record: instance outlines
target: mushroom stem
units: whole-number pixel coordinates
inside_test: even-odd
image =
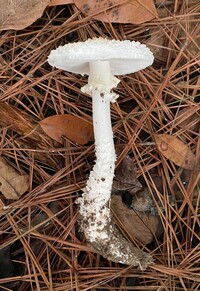
[[[113,134],[111,122],[110,109],[110,97],[108,94],[102,93],[98,90],[93,90],[92,93],[93,115],[93,122],[95,142],[95,146],[96,162],[90,175],[87,185],[91,190],[88,193],[88,197],[91,199],[98,197],[98,202],[102,201],[104,204],[107,203],[110,198],[114,174],[116,157],[113,139]]]
[[[80,213],[82,217],[82,221],[81,224],[87,240],[92,243],[96,241],[97,236],[107,237],[107,234],[102,231],[111,219],[110,210],[110,199],[115,167],[115,162],[116,158],[114,145],[110,111],[110,102],[116,98],[116,94],[110,92],[111,89],[118,84],[119,80],[113,76],[110,71],[110,64],[106,61],[98,61],[90,64],[90,72],[88,84],[82,88],[82,91],[87,93],[92,96],[93,118],[93,122],[95,142],[95,148],[96,162],[90,174],[85,190],[85,192],[82,197],[78,199],[78,203],[80,203]],[[88,225],[83,226],[83,221],[87,221]]]
[[[115,163],[116,158],[113,139],[113,134],[111,125],[110,110],[110,102],[106,96],[102,97],[99,90],[93,90],[92,94],[93,104],[93,118],[95,142],[95,146],[96,162],[91,172],[83,196],[78,200],[80,204],[81,224],[87,240],[91,243],[95,242],[97,237],[101,236],[102,237],[107,238],[107,234],[104,228],[110,221],[111,216],[110,213],[110,201],[112,185],[114,175]],[[84,221],[89,225],[83,225]]]
[[[95,146],[96,162],[91,172],[85,188],[82,197],[77,199],[80,206],[80,228],[84,233],[87,240],[91,245],[93,249],[108,259],[113,261],[135,266],[139,266],[141,269],[145,269],[152,261],[151,256],[134,247],[130,242],[126,241],[114,224],[111,219],[110,204],[111,192],[114,174],[116,156],[115,152],[112,129],[110,111],[110,102],[115,101],[117,95],[109,91],[116,86],[119,81],[110,72],[108,62],[98,62],[97,66],[90,65],[90,75],[88,84],[82,88],[82,92],[86,92],[92,96],[93,110],[93,121],[95,141]]]
[[[95,140],[95,145],[96,163],[94,166],[89,178],[87,182],[87,189],[89,189],[87,194],[89,199],[97,199],[97,204],[101,207],[106,204],[109,200],[111,195],[112,184],[114,175],[115,163],[116,158],[114,145],[113,138],[113,134],[111,122],[110,107],[110,102],[116,100],[117,95],[109,91],[114,87],[116,87],[119,82],[119,80],[111,74],[110,69],[110,63],[107,61],[96,61],[90,63],[90,73],[89,77],[88,84],[82,88],[82,91],[87,93],[92,96],[92,105],[94,134]]]
[[[88,85],[84,86],[87,87],[88,86],[96,88],[98,87],[98,89],[104,92],[107,91],[109,94],[111,90],[117,86],[120,81],[119,79],[114,76],[111,72],[110,67],[110,62],[108,61],[94,61],[89,63],[89,72],[90,70],[88,81]],[[110,94],[110,98],[112,98],[113,94]],[[84,91],[84,87],[82,88]]]

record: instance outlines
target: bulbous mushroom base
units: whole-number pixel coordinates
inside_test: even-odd
[[[141,270],[145,270],[149,265],[153,263],[152,256],[135,247],[123,237],[111,218],[110,211],[109,203],[108,202],[104,205],[101,206],[101,219],[99,219],[99,213],[95,213],[95,199],[88,201],[87,196],[83,194],[83,196],[77,200],[81,208],[81,213],[79,219],[80,230],[84,233],[88,243],[93,250],[101,255],[105,258],[114,262],[120,263],[133,266],[138,266]],[[82,211],[84,208],[84,212]]]

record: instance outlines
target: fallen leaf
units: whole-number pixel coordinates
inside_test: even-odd
[[[116,195],[112,195],[111,200],[111,207],[115,215],[123,226],[126,231],[133,239],[137,239],[138,240],[144,244],[149,244],[156,237],[162,232],[162,228],[159,216],[151,215],[147,213],[138,211],[134,211],[133,209],[129,208],[122,202],[121,197]]]
[[[21,149],[26,148],[37,149],[34,154],[34,158],[49,166],[57,167],[58,166],[56,161],[53,157],[49,155],[49,151],[45,151],[51,147],[56,147],[60,145],[51,139],[43,130],[39,125],[39,122],[37,118],[26,110],[26,108],[20,109],[13,105],[8,104],[4,102],[0,102],[0,129],[7,128],[17,133],[18,138],[15,138],[15,145]],[[37,151],[40,149],[42,151]]]
[[[153,0],[130,0],[126,1],[116,0],[95,0],[91,1],[87,0],[74,0],[75,5],[81,10],[84,14],[89,15],[96,19],[104,22],[127,23],[140,24],[151,20],[157,16],[157,12]]]
[[[135,165],[133,161],[130,156],[126,155],[122,160],[118,167],[116,168],[114,180],[113,179],[112,191],[127,191],[131,194],[133,194],[135,193],[142,188],[142,186],[138,180],[137,178],[137,174]]]
[[[63,137],[67,137],[66,138],[81,145],[87,144],[89,140],[90,141],[94,141],[93,128],[92,124],[85,120],[77,116],[76,116],[69,114],[62,114],[60,115],[56,115],[46,118],[40,122],[40,125],[46,134],[50,136],[53,139],[60,143],[63,143]]]
[[[29,186],[29,176],[27,175],[21,175],[14,169],[9,165],[7,163],[3,158],[0,158],[0,189],[1,193],[5,196],[6,199],[18,200],[20,196],[26,192]]]
[[[0,0],[1,13],[0,14],[0,31],[3,30],[11,29],[18,30],[23,29],[28,26],[30,25],[42,16],[44,10],[50,1],[51,0]]]
[[[22,135],[19,137],[25,137],[30,140],[31,143],[38,147],[38,143],[40,143],[43,139],[41,136],[42,130],[39,131],[38,122],[36,118],[24,110],[18,108],[9,104],[2,102],[0,102],[0,127],[8,127],[16,132],[20,135]]]
[[[154,136],[158,149],[160,152],[162,154],[168,159],[174,163],[178,166],[189,170],[195,170],[200,167],[198,166],[200,165],[196,165],[196,158],[194,154],[191,150],[184,142],[180,140],[175,136],[174,136],[167,134],[155,134]]]

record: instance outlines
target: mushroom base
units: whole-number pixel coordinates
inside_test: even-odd
[[[84,193],[82,198],[79,198],[77,202],[81,204],[81,208],[86,208],[87,215],[80,215],[79,220],[80,229],[84,234],[86,238],[88,243],[94,251],[100,254],[105,258],[114,262],[120,263],[128,265],[137,266],[142,270],[145,270],[149,265],[153,263],[153,260],[150,254],[146,253],[139,249],[135,247],[129,242],[124,238],[114,223],[111,218],[110,211],[110,207],[108,202],[101,207],[101,211],[102,221],[99,217],[99,213],[95,212],[95,206],[96,204],[94,199],[88,201],[88,197],[87,193]],[[106,214],[106,224],[104,223],[105,219],[103,219]],[[94,230],[94,225],[95,226],[95,233]]]

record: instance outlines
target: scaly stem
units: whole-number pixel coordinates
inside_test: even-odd
[[[92,94],[93,102],[93,120],[95,140],[95,144],[96,162],[91,172],[85,189],[85,193],[83,194],[84,200],[79,199],[79,202],[84,202],[79,209],[83,219],[86,219],[89,226],[84,232],[89,242],[96,241],[96,237],[100,235],[106,239],[107,235],[103,230],[110,220],[110,200],[116,159],[110,115],[110,101],[106,94],[102,93],[98,90],[93,90]],[[88,202],[85,204],[84,199]]]
[[[84,219],[85,217],[89,226],[86,232],[84,231],[88,241],[92,242],[96,240],[97,235],[101,234],[102,238],[108,235],[102,232],[104,228],[110,220],[110,199],[115,167],[115,162],[116,158],[113,137],[110,112],[110,101],[117,96],[109,91],[120,81],[111,74],[109,62],[105,61],[99,61],[90,64],[90,76],[87,84],[82,90],[88,93],[92,96],[93,112],[93,122],[95,142],[95,146],[96,162],[90,174],[85,190],[85,194],[83,194],[84,199],[79,199],[79,203],[85,199],[88,203],[80,205],[80,213]]]
[[[95,141],[95,146],[96,162],[91,172],[85,188],[82,197],[77,199],[80,206],[80,228],[84,233],[87,240],[91,245],[94,250],[98,252],[106,258],[113,261],[135,266],[140,266],[141,269],[145,269],[152,261],[151,256],[134,247],[132,244],[125,240],[119,231],[111,220],[110,205],[111,192],[114,174],[116,156],[115,152],[112,129],[110,111],[110,103],[117,96],[109,91],[119,82],[111,73],[108,62],[97,62],[91,64],[89,82],[86,86],[82,88],[82,91],[88,93],[92,96],[93,108],[93,121]]]

